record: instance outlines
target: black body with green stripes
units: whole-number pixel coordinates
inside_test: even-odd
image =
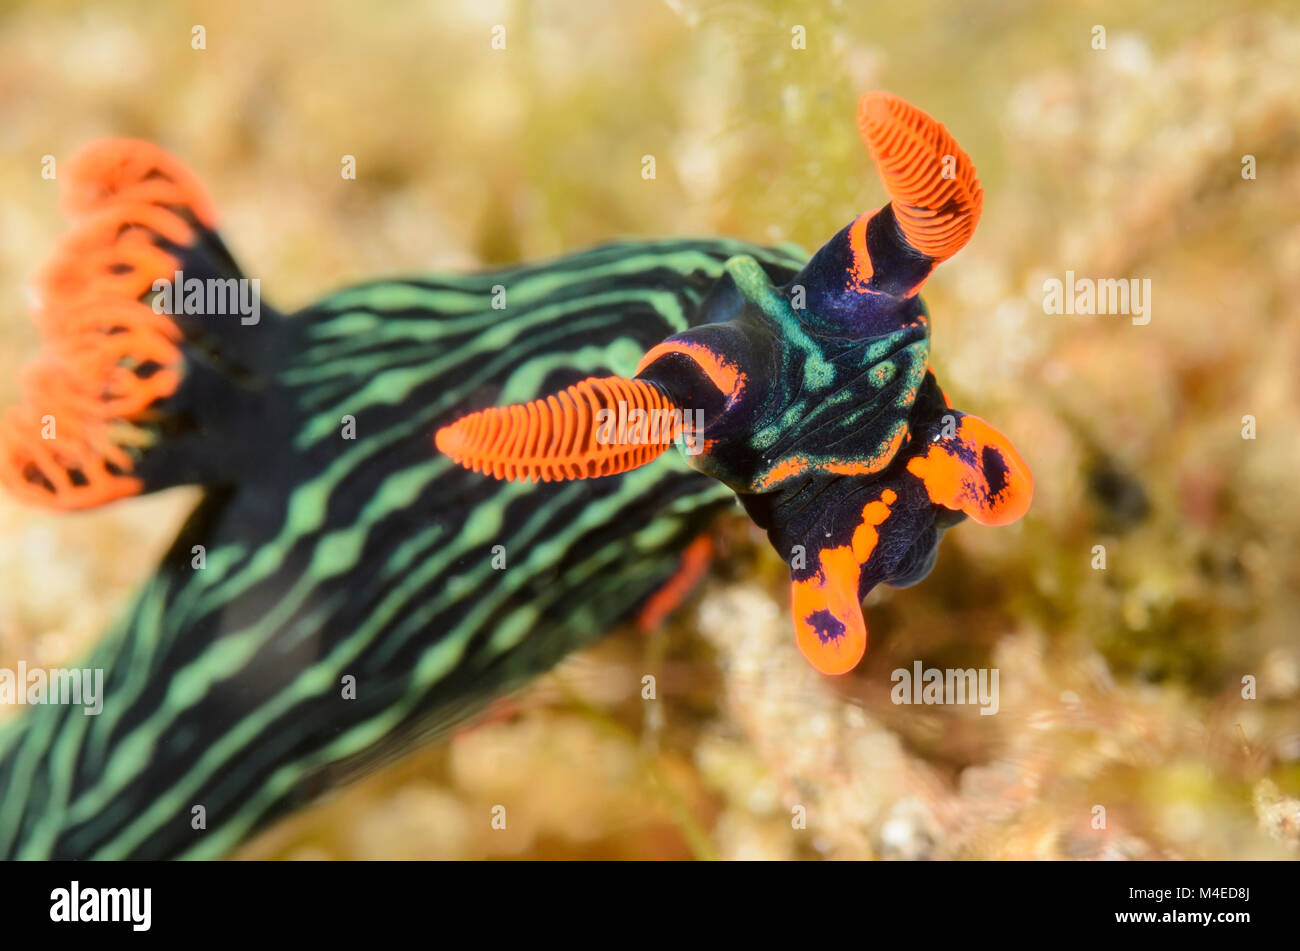
[[[779,286],[798,272],[806,257],[722,240],[628,243],[597,248],[544,266],[466,277],[381,282],[343,291],[283,321],[278,369],[229,448],[243,470],[231,487],[209,491],[142,593],[84,664],[104,669],[104,711],[88,717],[79,706],[42,706],[0,729],[0,857],[212,857],[226,854],[259,827],[348,777],[437,733],[609,630],[673,574],[681,549],[735,498],[723,485],[688,468],[677,452],[615,478],[556,484],[500,483],[457,467],[432,448],[435,429],[468,411],[531,399],[593,375],[633,375],[639,357],[655,343],[705,319],[702,305],[728,257],[752,254]]]

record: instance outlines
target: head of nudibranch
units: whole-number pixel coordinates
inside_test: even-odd
[[[1007,438],[981,419],[953,409],[929,369],[929,318],[918,292],[933,269],[966,245],[979,219],[983,195],[972,163],[939,122],[888,92],[871,92],[862,97],[857,122],[891,199],[882,209],[859,216],[826,243],[791,281],[778,287],[752,257],[733,257],[705,302],[703,321],[649,349],[632,378],[590,378],[542,400],[469,414],[437,432],[436,446],[463,466],[503,479],[563,480],[606,476],[649,463],[678,438],[692,466],[730,486],[791,568],[792,611],[798,647],[822,673],[847,673],[861,660],[868,639],[860,602],[877,583],[907,587],[929,574],[943,532],[968,516],[981,524],[1006,525],[1026,513],[1032,496],[1032,474]]]

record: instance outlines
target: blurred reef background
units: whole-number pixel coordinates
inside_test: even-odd
[[[426,748],[270,829],[240,852],[246,858],[698,857],[703,858],[1286,858],[1300,855],[1300,383],[1300,9],[1283,0],[1138,4],[1092,0],[943,3],[445,0],[295,4],[0,1],[0,404],[16,398],[15,372],[38,346],[25,312],[25,288],[63,228],[40,163],[103,135],[145,137],[170,148],[210,184],[231,249],[276,307],[293,309],[338,286],[386,274],[468,269],[553,256],[619,236],[722,235],[814,249],[857,215],[886,201],[855,127],[856,97],[872,87],[893,90],[943,121],[977,164],[986,193],[984,216],[970,246],[928,281],[935,371],[956,405],[997,423],[1034,469],[1037,497],[1024,521],[996,532],[967,522],[946,536],[934,574],[906,594],[878,588],[865,604],[871,647],[855,674],[831,680],[814,673],[793,646],[785,567],[743,515],[720,523],[714,569],[665,629],[647,636],[629,627],[565,664],[448,742]],[[26,509],[0,496],[0,666],[73,664],[146,577],[197,496],[178,490],[68,517]],[[997,667],[1001,710],[893,705],[890,672],[920,659],[928,667]],[[1082,276],[1151,279],[1151,321],[1044,314],[1043,280]],[[356,156],[357,180],[340,178],[341,156]],[[657,178],[642,180],[642,155],[656,156]],[[508,808],[506,830],[489,825],[495,804]],[[656,676],[656,700],[641,699],[644,675]],[[493,26],[505,26],[506,50],[492,49]],[[193,26],[204,27],[206,49],[191,48]]]

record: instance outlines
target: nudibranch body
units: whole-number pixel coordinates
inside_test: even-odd
[[[739,498],[790,565],[796,640],[820,670],[848,670],[866,646],[859,598],[875,583],[910,584],[930,570],[940,533],[965,516],[993,525],[1017,518],[1029,503],[1030,474],[1005,438],[979,419],[951,410],[929,370],[929,320],[916,292],[933,267],[965,244],[981,202],[971,163],[932,120],[895,98],[875,93],[864,100],[860,120],[892,199],[881,211],[857,218],[812,257],[729,239],[627,241],[492,273],[389,279],[343,289],[291,315],[262,303],[256,318],[231,309],[246,278],[217,232],[217,209],[198,176],[154,144],[124,140],[97,142],[59,167],[70,230],[38,281],[35,317],[44,348],[21,378],[21,402],[0,416],[0,484],[16,499],[57,510],[80,510],[179,485],[198,487],[202,499],[140,594],[81,666],[104,670],[101,715],[88,717],[72,705],[41,704],[0,725],[0,856],[36,858],[207,857],[225,854],[268,821],[464,718],[633,615],[661,618],[701,569],[710,524]],[[642,419],[666,417],[687,451],[664,455],[668,441],[639,439]],[[175,283],[171,308],[159,306],[160,284]],[[192,826],[195,803],[207,810],[204,830]]]
[[[21,401],[0,414],[0,485],[12,499],[56,511],[83,510],[180,485],[196,487],[201,500],[138,596],[79,666],[104,671],[101,714],[88,717],[72,704],[36,704],[0,724],[0,858],[199,858],[225,855],[267,822],[414,745],[446,733],[488,703],[635,616],[651,623],[670,610],[701,565],[702,540],[711,522],[734,504],[731,491],[675,458],[589,482],[500,482],[465,471],[434,450],[432,434],[473,409],[545,395],[591,376],[631,376],[645,351],[702,320],[702,305],[730,258],[750,256],[777,281],[789,280],[805,261],[792,253],[729,239],[624,241],[494,272],[392,278],[344,288],[292,314],[262,302],[257,321],[233,309],[230,289],[248,280],[219,236],[216,207],[200,179],[172,155],[145,141],[109,140],[91,144],[59,166],[69,231],[37,279],[34,318],[44,346],[20,377]],[[159,282],[173,282],[184,309],[159,308]],[[192,826],[195,803],[206,809],[206,828]],[[510,306],[495,306],[504,286]]]
[[[598,439],[599,414],[628,399],[644,414],[676,412],[684,430],[693,417],[706,421],[690,438],[689,464],[733,490],[791,568],[792,610],[798,646],[825,673],[848,672],[864,654],[867,638],[860,601],[875,584],[911,585],[931,571],[942,532],[967,516],[985,524],[1006,524],[1025,513],[1033,491],[1030,471],[1009,441],[986,422],[952,409],[929,369],[929,318],[918,292],[933,268],[965,246],[979,218],[983,196],[971,161],[937,122],[895,96],[873,92],[860,101],[859,124],[892,200],[877,212],[860,216],[833,237],[790,281],[777,285],[753,257],[734,257],[705,301],[703,322],[650,348],[631,379],[594,380],[528,405],[478,412],[438,432],[438,447],[466,466],[509,478],[584,478],[648,464],[669,442]]]

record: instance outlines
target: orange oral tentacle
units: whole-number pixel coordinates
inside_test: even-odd
[[[880,498],[865,505],[849,544],[821,550],[818,554],[819,570],[815,576],[792,582],[792,609],[797,645],[808,661],[821,673],[834,675],[850,672],[866,653],[867,633],[859,595],[862,566],[866,564],[879,542],[878,527],[888,519],[898,495],[891,489],[884,489]]]
[[[1029,468],[1007,437],[978,417],[964,415],[953,439],[934,442],[924,455],[911,459],[907,466],[908,472],[922,480],[932,502],[956,511],[961,511],[980,524],[994,526],[1010,524],[1024,515],[1033,499],[1033,479]],[[957,452],[954,443],[960,444],[970,463]]]

